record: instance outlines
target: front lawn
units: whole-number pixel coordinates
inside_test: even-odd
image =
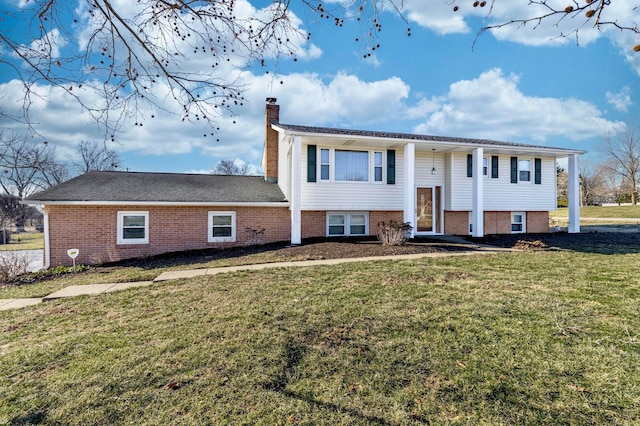
[[[235,273],[177,281],[115,293],[55,301],[20,310],[0,311],[0,424],[149,424],[316,424],[373,425],[440,424],[498,425],[527,424],[636,424],[640,422],[640,278],[640,254],[600,254],[559,251],[434,258],[411,261],[384,261]]]
[[[44,245],[44,234],[36,232],[34,233],[21,233],[15,233],[11,234],[9,244],[0,244],[0,251],[29,250],[43,249]],[[0,233],[0,239],[3,237]]]

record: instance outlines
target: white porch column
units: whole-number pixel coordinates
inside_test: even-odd
[[[403,222],[412,224],[411,237],[413,238],[415,234],[415,226],[416,228],[415,217],[416,204],[415,195],[415,143],[407,143],[404,148],[404,162],[403,166],[404,176],[404,217]]]
[[[475,148],[472,152],[472,220],[473,226],[472,237],[484,237],[484,215],[483,192],[483,148]]]
[[[580,233],[580,189],[579,166],[579,154],[573,154],[568,157],[568,219],[569,223],[568,230],[569,233]]]
[[[301,189],[302,175],[301,171],[302,167],[302,142],[300,136],[293,136],[293,140],[291,150],[291,184],[290,208],[291,214],[291,245],[301,244]]]

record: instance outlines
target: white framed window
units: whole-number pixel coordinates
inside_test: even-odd
[[[469,234],[471,235],[473,232],[473,221],[472,223],[473,217],[473,212],[470,211],[469,213],[468,222],[468,226]]]
[[[320,181],[331,182],[383,183],[385,178],[385,158],[384,151],[362,150],[356,149],[320,148],[320,160],[317,165]]]
[[[208,242],[236,242],[236,216],[234,211],[210,211],[208,215]]]
[[[518,180],[521,182],[530,182],[531,180],[531,160],[518,160]]]
[[[331,213],[327,213],[327,236],[363,236],[368,235],[368,213],[364,212],[333,212]]]
[[[325,148],[320,150],[320,181],[326,181],[330,180],[330,150]]]
[[[483,157],[483,176],[488,176],[488,159],[487,157]]]
[[[526,233],[526,214],[522,212],[511,212],[511,233]]]
[[[149,244],[149,215],[148,211],[119,211],[117,214],[117,244]]]
[[[374,182],[379,183],[383,182],[383,173],[384,169],[383,164],[383,152],[379,151],[374,151],[373,155],[374,161],[373,160],[374,169],[373,174],[374,178]]]

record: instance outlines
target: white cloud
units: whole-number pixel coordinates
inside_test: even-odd
[[[277,97],[282,107],[281,117],[283,121],[311,125],[333,125],[337,123],[370,123],[385,117],[390,119],[399,114],[410,89],[400,78],[394,77],[385,80],[366,82],[351,74],[340,73],[324,80],[316,74],[293,74],[283,77],[283,85],[268,75],[258,76],[245,71],[239,77],[239,83],[252,89],[246,93],[247,101],[243,107],[238,107],[233,115],[218,118],[219,130],[212,136],[202,121],[182,122],[179,109],[161,109],[141,104],[138,116],[127,115],[122,117],[123,131],[116,136],[118,144],[109,143],[109,148],[121,154],[127,153],[148,156],[199,153],[203,156],[220,159],[241,158],[254,163],[260,163],[264,134],[264,102],[266,97]],[[105,136],[89,113],[69,94],[62,89],[41,85],[34,85],[30,115],[33,127],[56,149],[59,155],[67,157],[73,154],[76,144],[82,140],[103,140]],[[0,95],[3,99],[3,112],[9,116],[21,116],[23,110],[24,88],[22,82],[13,80],[0,85]],[[81,89],[74,89],[73,93],[81,97],[85,104],[99,107],[104,101],[97,92],[91,91],[88,84]],[[18,131],[25,129],[22,123],[9,121],[0,118],[0,126]],[[157,98],[162,100],[163,94],[158,93]]]
[[[529,96],[519,90],[519,77],[514,75],[505,76],[500,69],[496,68],[483,73],[476,79],[459,81],[450,85],[449,92],[442,101],[437,111],[429,115],[426,120],[414,129],[419,133],[464,136],[504,140],[527,140],[544,141],[552,137],[560,137],[576,141],[604,135],[609,131],[622,127],[623,123],[610,121],[602,117],[601,111],[593,104],[574,98],[563,99]]]
[[[631,101],[630,90],[630,86],[625,86],[617,93],[612,93],[608,91],[605,95],[607,103],[611,105],[617,110],[627,112],[629,107],[634,103]]]

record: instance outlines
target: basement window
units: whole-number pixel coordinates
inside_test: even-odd
[[[511,229],[512,233],[526,233],[526,213],[516,212],[511,214]]]
[[[368,235],[368,213],[364,212],[353,212],[349,213],[327,213],[327,236],[363,236]]]

